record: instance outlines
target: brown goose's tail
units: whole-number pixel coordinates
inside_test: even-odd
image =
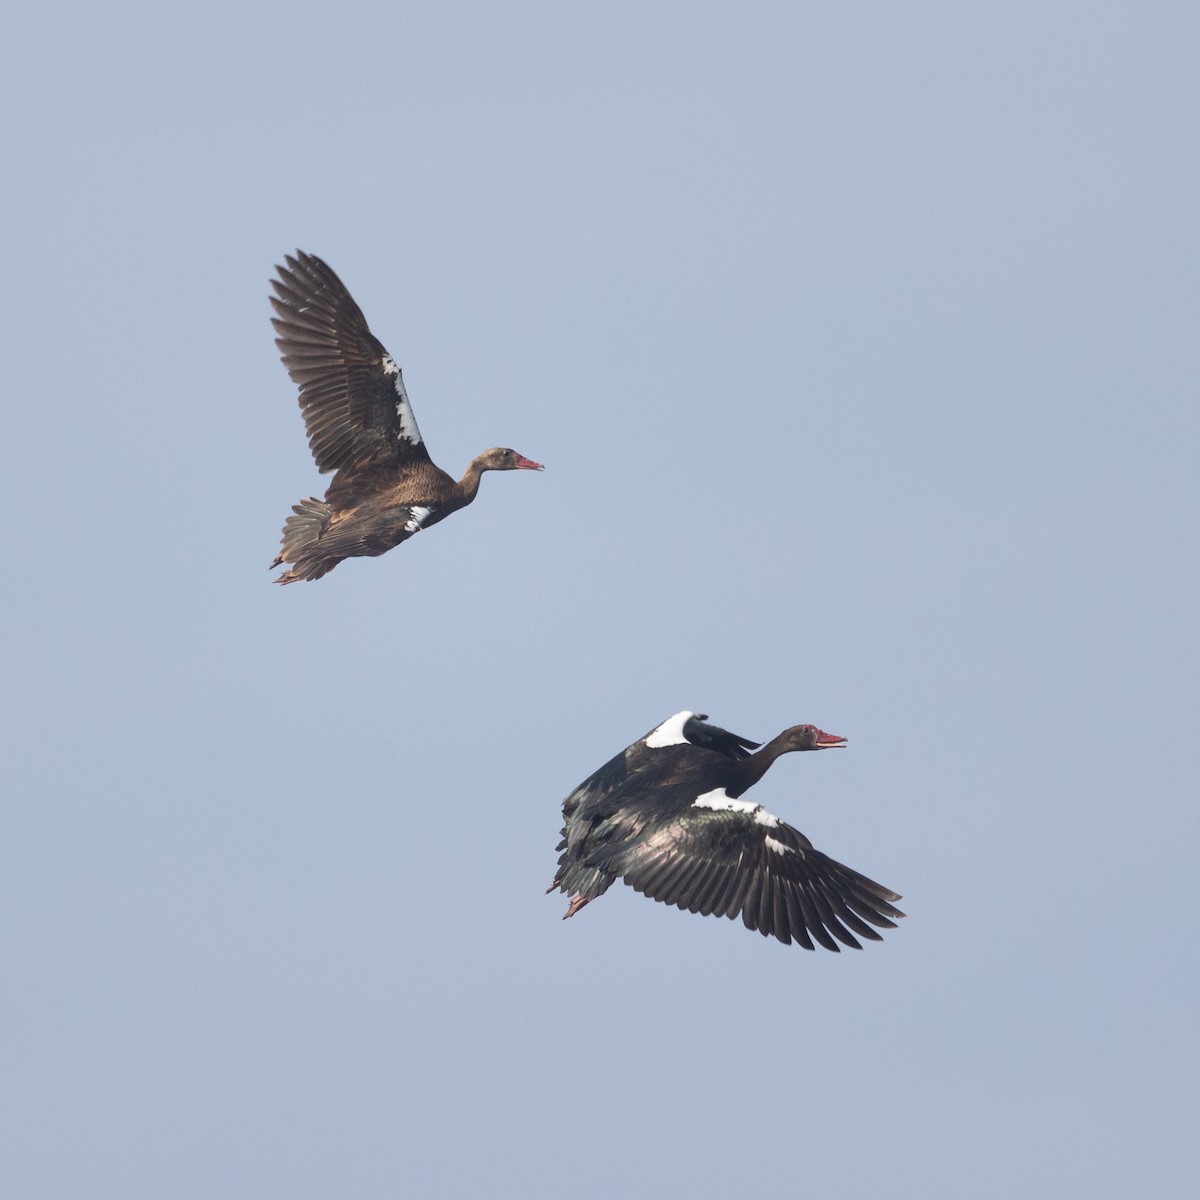
[[[301,580],[316,580],[334,567],[340,559],[330,560],[318,552],[318,542],[330,522],[331,508],[324,502],[311,497],[293,506],[293,515],[287,518],[284,525],[280,552],[271,565],[271,570],[287,562],[295,564],[276,579],[277,583],[286,584]]]

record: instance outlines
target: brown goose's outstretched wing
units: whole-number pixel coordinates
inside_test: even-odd
[[[270,298],[277,316],[272,319],[284,365],[301,392],[299,397],[313,456],[321,473],[345,469],[356,471],[429,462],[397,364],[371,332],[360,309],[336,274],[318,257],[299,251],[277,267],[280,279],[271,281],[276,294]]]

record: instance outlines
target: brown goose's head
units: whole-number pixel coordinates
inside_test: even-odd
[[[476,459],[480,470],[504,470],[527,469],[540,471],[544,469],[543,465],[524,457],[512,449],[498,447],[487,450]]]

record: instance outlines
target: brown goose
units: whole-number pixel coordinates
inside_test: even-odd
[[[812,951],[815,943],[838,952],[838,942],[860,950],[856,935],[878,941],[881,937],[871,926],[891,929],[904,914],[892,905],[900,896],[816,850],[804,835],[742,796],[782,754],[844,746],[847,740],[807,724],[789,728],[764,746],[706,723],[706,716],[685,711],[672,716],[600,768],[566,798],[558,871],[548,891],[559,889],[571,897],[564,919],[572,916],[619,878],[646,896],[702,915],[741,916],[745,925],[788,944],[793,941]]]
[[[336,274],[318,257],[299,251],[279,267],[271,302],[277,315],[272,320],[283,362],[296,385],[312,452],[320,473],[336,472],[323,501],[311,497],[295,505],[284,526],[281,551],[271,565],[293,564],[275,580],[282,584],[320,578],[347,557],[380,555],[474,500],[484,471],[544,468],[510,449],[492,448],[474,459],[459,482],[434,465],[420,435],[397,363],[371,333],[362,312]]]

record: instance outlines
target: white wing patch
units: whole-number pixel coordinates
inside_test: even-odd
[[[414,533],[422,529],[424,523],[433,512],[433,508],[415,505],[410,508],[411,515],[410,519],[406,522],[404,527],[407,532]]]
[[[708,808],[716,810],[724,810],[751,814],[760,807],[752,802],[744,801],[730,797],[724,788],[718,788],[698,796],[693,802],[693,807]]]
[[[765,838],[765,844],[768,849],[780,854],[793,853],[792,848],[772,837],[768,834]]]
[[[385,354],[381,361],[385,376],[393,377],[393,384],[397,393],[396,410],[399,426],[399,438],[415,446],[421,444],[422,440],[404,385],[401,370],[389,354]]]
[[[718,788],[697,797],[692,806],[697,807],[736,812],[751,815],[755,823],[770,828],[777,827],[780,823],[778,819],[753,802],[736,799],[730,796],[724,788]]]
[[[689,744],[683,733],[683,728],[687,721],[693,717],[694,713],[685,710],[672,716],[657,727],[644,739],[646,746],[650,748],[661,748],[673,745]]]

